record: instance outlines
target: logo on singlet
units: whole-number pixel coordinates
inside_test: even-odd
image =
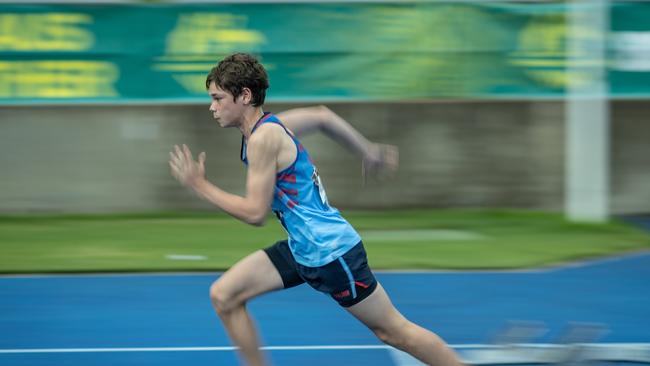
[[[320,177],[318,173],[317,169],[314,165],[314,169],[311,178],[314,184],[318,189],[321,200],[324,205],[327,206],[329,205],[325,190]]]

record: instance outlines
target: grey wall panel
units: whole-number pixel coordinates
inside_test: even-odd
[[[611,195],[610,204],[614,213],[629,213],[650,212],[650,102],[636,102],[618,102],[613,104],[612,113],[612,134],[611,155],[612,163],[610,175]]]
[[[399,175],[387,182],[370,182],[362,187],[359,159],[324,136],[307,136],[303,141],[319,168],[331,202],[342,208],[427,207],[500,207],[563,210],[564,106],[561,102],[505,102],[389,103],[342,103],[328,105],[371,139],[399,145],[401,161]],[[0,108],[0,170],[0,212],[133,212],[167,210],[206,210],[212,208],[176,183],[169,175],[167,163],[169,150],[176,143],[187,143],[195,152],[206,151],[208,177],[212,182],[233,193],[244,194],[245,170],[239,159],[240,135],[237,130],[219,128],[211,118],[206,105],[142,106],[37,106]],[[614,102],[612,110],[612,209],[614,213],[650,212],[650,172],[648,168],[650,125],[646,121],[650,111],[648,102]],[[266,110],[277,112],[298,104],[270,104]]]

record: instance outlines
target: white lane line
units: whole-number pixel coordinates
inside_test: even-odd
[[[650,343],[586,343],[570,344],[524,343],[520,344],[501,345],[485,344],[451,344],[450,347],[458,351],[462,359],[470,358],[478,364],[490,364],[507,363],[515,352],[519,362],[527,358],[536,359],[531,352],[535,352],[538,357],[546,358],[556,355],[558,351],[563,351],[580,346],[586,359],[605,360],[612,360],[650,363]],[[238,348],[231,346],[221,346],[219,347],[134,347],[112,348],[52,348],[0,349],[0,354],[58,353],[96,353],[119,352],[197,352],[206,351],[227,352],[234,351]],[[418,365],[411,357],[387,345],[308,345],[306,346],[269,346],[261,347],[262,350],[271,351],[352,350],[389,350],[395,360],[399,360],[410,365]]]
[[[188,352],[215,351],[219,352],[236,350],[238,348],[231,346],[223,346],[219,347],[142,347],[108,348],[54,348],[32,349],[0,349],[0,354],[20,353],[89,353],[126,352]],[[386,345],[313,345],[311,346],[269,346],[261,347],[262,350],[271,351],[299,351],[322,350],[342,350],[389,349],[390,347]]]
[[[395,349],[390,349],[389,352],[391,357],[393,361],[396,366],[426,366],[425,364],[419,361],[412,356],[402,351]]]
[[[206,256],[200,255],[176,254],[169,254],[164,257],[169,260],[186,261],[200,261],[209,259]]]
[[[424,242],[428,244],[437,241],[464,241],[486,239],[484,235],[469,231],[444,229],[414,229],[410,230],[361,230],[359,233],[366,244],[370,246],[375,242],[395,241],[398,242]]]

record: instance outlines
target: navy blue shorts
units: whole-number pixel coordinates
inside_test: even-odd
[[[358,303],[368,297],[376,288],[377,282],[368,265],[366,253],[361,241],[341,257],[326,265],[319,267],[307,267],[296,262],[289,248],[287,240],[277,242],[264,250],[282,277],[284,288],[294,287],[305,282],[318,291],[328,294],[343,307],[349,307]]]

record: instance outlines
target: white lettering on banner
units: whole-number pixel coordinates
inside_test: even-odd
[[[610,47],[614,52],[614,54],[610,68],[614,70],[630,72],[650,72],[650,31],[642,32],[638,31],[634,32],[629,32],[614,32],[610,39]]]

